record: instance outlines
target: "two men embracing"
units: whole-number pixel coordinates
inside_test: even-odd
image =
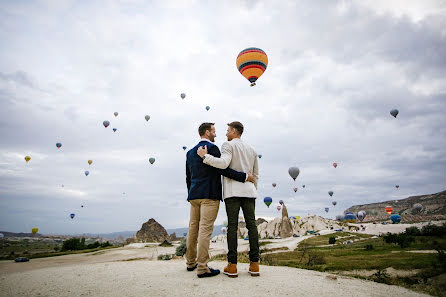
[[[250,261],[249,272],[252,276],[259,276],[259,252],[258,233],[255,218],[255,202],[257,195],[257,186],[259,174],[257,152],[241,139],[244,128],[242,123],[236,121],[228,124],[227,135],[227,142],[223,143],[221,152],[214,142],[216,135],[214,123],[202,123],[198,130],[201,140],[196,146],[187,152],[186,171],[186,181],[188,189],[188,200],[190,204],[190,218],[186,256],[187,271],[197,270],[198,277],[211,277],[219,274],[220,270],[208,267],[210,238],[213,231],[213,225],[218,213],[220,201],[224,198],[228,222],[227,236],[228,240],[228,263],[223,273],[231,277],[237,277],[237,233],[239,210],[242,209],[248,231],[250,249],[249,254]],[[221,175],[223,175],[223,195],[222,192]]]

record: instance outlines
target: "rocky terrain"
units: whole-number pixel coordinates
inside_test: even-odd
[[[260,239],[280,237],[285,238],[293,236],[293,234],[304,235],[308,232],[312,231],[317,232],[324,230],[334,230],[343,228],[343,224],[334,220],[327,219],[316,215],[302,217],[299,220],[283,216],[282,218],[276,218],[270,221],[265,221],[257,225]],[[248,230],[244,222],[239,223],[240,237],[248,237]],[[288,226],[283,227],[284,223]]]
[[[152,218],[145,222],[142,226],[140,230],[136,232],[136,235],[131,238],[128,238],[126,242],[127,244],[132,243],[155,242],[162,242],[165,240],[175,240],[176,236],[174,232],[171,238],[168,234],[165,228],[154,219]]]
[[[428,195],[414,196],[399,200],[393,200],[369,204],[357,205],[348,208],[345,212],[353,212],[355,215],[358,211],[362,210],[366,211],[367,215],[363,222],[385,221],[389,219],[389,215],[385,211],[385,206],[393,206],[393,214],[400,214],[402,218],[402,223],[412,223],[430,221],[446,220],[446,190],[438,193]],[[421,211],[417,212],[413,209],[413,205],[417,203],[421,204],[423,207]]]

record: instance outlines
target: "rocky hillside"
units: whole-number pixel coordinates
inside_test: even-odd
[[[261,239],[269,238],[273,238],[277,236],[284,238],[291,236],[294,234],[305,235],[308,231],[313,231],[317,232],[323,230],[338,229],[342,228],[341,223],[334,220],[327,219],[316,215],[308,216],[298,219],[291,219],[283,217],[281,218],[276,218],[270,221],[269,222],[265,221],[257,226],[258,231]],[[244,238],[244,237],[248,236],[248,231],[244,224],[239,223],[240,236]],[[285,233],[284,235],[284,230],[281,226],[285,223],[291,225],[291,234]]]
[[[167,241],[171,239],[164,227],[158,223],[155,219],[152,218],[145,222],[142,226],[140,230],[136,232],[136,235],[131,238],[127,239],[126,243],[151,242],[162,242],[167,239]]]
[[[353,212],[355,215],[358,211],[362,210],[366,211],[367,215],[363,222],[383,221],[389,219],[389,215],[385,211],[385,206],[393,206],[393,214],[400,214],[402,218],[402,223],[413,223],[427,221],[446,220],[446,191],[445,191],[434,194],[417,196],[414,196],[399,200],[393,200],[376,203],[353,206],[344,211],[347,212]],[[421,204],[424,208],[419,212],[414,211],[413,205],[417,203]]]

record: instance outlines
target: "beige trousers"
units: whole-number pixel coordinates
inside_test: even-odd
[[[208,249],[209,251],[210,240],[213,230],[214,222],[218,213],[220,202],[219,200],[207,199],[196,199],[194,200],[190,200],[190,218],[189,229],[187,239],[187,249],[186,253],[187,267],[191,268],[198,264],[197,270],[197,274],[205,273],[210,271],[207,264],[210,259]],[[198,254],[197,251],[197,242],[198,244]]]

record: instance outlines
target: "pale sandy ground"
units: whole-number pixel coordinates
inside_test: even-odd
[[[53,267],[32,270],[20,273],[4,274],[0,276],[0,288],[1,296],[71,296],[180,296],[184,297],[191,296],[285,296],[420,296],[428,296],[410,291],[404,288],[339,276],[334,280],[327,278],[329,274],[286,267],[261,266],[261,277],[251,277],[247,272],[248,264],[239,264],[239,277],[234,279],[221,275],[211,278],[199,279],[194,272],[186,272],[184,260],[158,261],[141,260],[128,262],[88,263]],[[223,270],[224,262],[211,262],[209,266]]]

